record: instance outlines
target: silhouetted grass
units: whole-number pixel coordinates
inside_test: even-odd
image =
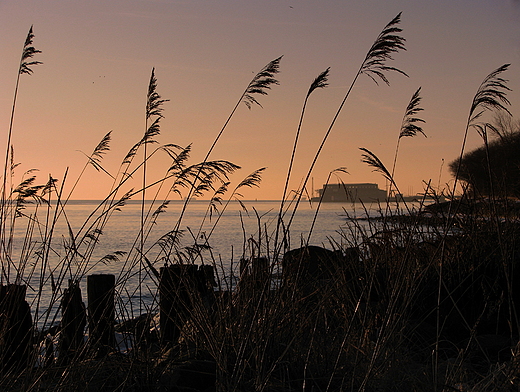
[[[152,70],[147,97],[146,128],[143,137],[125,155],[116,174],[105,169],[103,159],[110,149],[111,133],[105,135],[87,158],[84,170],[66,195],[63,182],[53,178],[41,185],[31,173],[18,184],[10,184],[15,169],[8,141],[2,193],[0,252],[2,268],[0,299],[0,389],[7,391],[481,391],[518,390],[519,282],[520,226],[517,202],[492,195],[482,200],[467,192],[456,198],[456,184],[442,192],[427,185],[425,191],[439,201],[433,204],[407,203],[393,197],[381,202],[376,219],[367,211],[365,220],[348,217],[339,242],[331,239],[328,249],[309,246],[314,221],[302,249],[287,249],[291,223],[315,163],[358,77],[363,74],[388,84],[386,71],[401,71],[386,64],[393,53],[404,49],[398,15],[385,27],[371,47],[324,136],[301,188],[289,199],[287,189],[307,101],[312,92],[327,85],[328,68],[313,81],[304,102],[276,224],[272,231],[253,207],[257,220],[257,233],[243,233],[244,241],[238,277],[211,249],[212,236],[231,200],[241,199],[241,188],[259,186],[263,169],[256,170],[233,186],[230,177],[240,167],[228,161],[209,160],[210,154],[242,101],[249,108],[277,82],[280,57],[269,63],[250,81],[202,162],[190,163],[191,146],[158,143],[164,99],[157,93],[157,78]],[[90,338],[63,356],[63,342],[56,346],[68,326],[60,319],[75,288],[99,263],[120,263],[116,286],[117,331],[127,339],[118,347],[101,351]],[[177,290],[171,293],[178,306],[173,321],[180,335],[167,343],[158,327],[158,292],[161,266],[188,266],[205,265],[202,283],[185,274],[179,280]],[[67,208],[77,184],[89,166],[114,179],[107,195],[76,230],[68,223]],[[134,198],[141,201],[141,217],[131,249],[117,249],[98,259],[93,255],[112,215]],[[469,128],[488,110],[507,110],[506,81],[499,76],[508,68],[504,66],[489,75],[478,90],[471,107],[463,145]],[[385,177],[398,193],[394,177],[400,138],[423,133],[418,116],[420,98],[418,89],[406,109],[391,172],[374,153],[363,147],[362,159]],[[198,230],[181,231],[181,221],[192,197],[209,196],[208,208]],[[152,228],[163,215],[174,197],[187,197],[171,230],[153,239]],[[25,329],[27,314],[11,306],[14,295],[8,289],[14,286],[32,292],[33,326]],[[166,154],[171,161],[160,180],[148,181],[147,165],[157,154]],[[26,62],[39,52],[32,47],[32,28],[25,44],[19,74],[28,73],[36,61]],[[15,358],[10,341],[17,341],[22,330],[28,349]],[[25,232],[21,247],[13,246],[19,225]],[[211,218],[212,230],[202,233],[203,223]],[[58,223],[64,223],[69,232],[57,234]],[[217,272],[212,282],[208,270]]]

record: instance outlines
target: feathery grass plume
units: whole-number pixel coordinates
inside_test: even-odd
[[[142,145],[158,143],[157,142],[154,138],[156,136],[160,134],[160,127],[159,125],[161,117],[158,117],[154,119],[154,120],[147,128],[147,129],[140,143]]]
[[[328,79],[330,68],[329,66],[325,71],[321,72],[312,82],[307,93],[303,104],[298,126],[296,134],[290,161],[283,194],[282,199],[282,204],[285,199],[287,191],[295,155],[297,147],[302,124],[308,101],[309,97],[315,90],[320,88],[324,88],[328,86]]]
[[[136,154],[141,144],[142,144],[140,140],[139,142],[133,145],[128,152],[124,158],[122,162],[122,165],[126,165],[125,164],[129,165],[132,161]]]
[[[63,201],[63,205],[66,205],[69,200],[74,192],[83,175],[89,164],[93,167],[98,171],[102,171],[113,179],[115,180],[115,177],[110,174],[107,170],[105,170],[101,164],[104,154],[110,150],[111,132],[113,131],[109,131],[102,139],[94,149],[90,155],[85,154],[83,151],[79,150],[79,152],[86,156],[87,160],[80,173],[76,179],[69,192],[67,197]]]
[[[59,181],[51,176],[49,176],[49,179],[45,185],[43,186],[42,191],[42,201],[43,201],[47,203],[50,201],[43,199],[44,196],[48,195],[54,191],[56,190],[56,183]]]
[[[510,64],[504,64],[488,75],[479,87],[473,99],[469,116],[469,123],[472,124],[487,110],[502,110],[511,115],[511,113],[506,106],[511,104],[507,97],[507,91],[512,91],[507,85],[507,83],[509,81],[498,76],[509,68]]]
[[[89,240],[94,241],[92,242],[97,243],[99,240],[99,238],[103,233],[102,229],[96,228],[86,234],[85,237]]]
[[[160,149],[167,153],[173,160],[178,160],[180,155],[181,154],[187,149],[186,147],[182,147],[179,145],[168,143],[170,144],[165,144],[160,147]]]
[[[156,141],[152,138],[160,134],[160,119],[163,118],[163,104],[170,100],[164,99],[157,93],[157,79],[155,75],[155,68],[152,68],[152,70],[149,82],[146,101],[146,111],[145,115],[146,121],[146,129],[144,133],[143,138],[132,147],[122,161],[122,165],[130,165],[140,147],[152,143],[156,143]],[[151,124],[148,122],[152,119]],[[151,118],[156,117],[155,120]]]
[[[39,61],[27,61],[33,58],[35,54],[42,53],[41,51],[36,49],[32,46],[34,37],[33,30],[33,26],[31,26],[25,41],[21,58],[19,69],[19,74],[30,74],[34,73],[31,67],[36,65],[43,64]]]
[[[146,111],[146,118],[149,119],[153,116],[156,116],[163,119],[162,111],[163,113],[163,109],[162,105],[170,100],[162,99],[160,95],[156,92],[157,86],[157,80],[155,76],[155,68],[153,68],[150,79],[148,89]]]
[[[148,88],[146,110],[146,129],[140,144],[144,147],[143,156],[144,156],[142,164],[143,168],[143,184],[142,189],[143,213],[144,215],[144,202],[146,195],[146,190],[147,186],[146,181],[148,154],[147,149],[147,145],[151,143],[156,143],[154,137],[160,134],[160,121],[163,117],[162,113],[163,111],[163,104],[169,100],[162,99],[157,92],[157,80],[155,76],[155,68],[152,69]],[[145,219],[143,215],[141,219]]]
[[[199,164],[202,169],[202,173],[205,173],[206,176],[215,175],[221,180],[227,180],[229,175],[240,169],[240,166],[228,161],[224,160],[217,160],[213,161],[209,161],[204,163]]]
[[[13,174],[15,169],[21,164],[19,163],[15,163],[14,158],[15,154],[13,145],[12,144],[10,148],[9,161],[10,161],[9,168],[9,169],[12,175]],[[35,170],[37,169],[32,169]]]
[[[387,180],[393,183],[393,179],[390,173],[385,166],[380,160],[377,156],[367,149],[365,148],[358,148],[365,152],[362,155],[362,162],[367,164],[372,167],[373,167],[374,171],[381,173]]]
[[[362,154],[362,162],[367,164],[373,168],[373,171],[381,173],[386,180],[390,182],[390,190],[393,185],[397,193],[401,193],[394,179],[393,174],[390,173],[386,167],[378,157],[372,152],[365,148],[358,148],[365,153]],[[405,200],[403,204],[410,215],[411,211]],[[387,202],[387,212],[389,206]],[[389,197],[389,195],[386,196]]]
[[[228,161],[220,160],[191,165],[185,168],[179,169],[177,174],[171,190],[180,194],[178,187],[190,189],[191,195],[195,195],[202,196],[201,192],[204,192],[213,189],[213,181],[218,180],[221,182],[227,182],[229,173],[230,175],[241,167]]]
[[[207,161],[214,148],[237,109],[241,102],[244,102],[247,107],[251,109],[252,105],[256,104],[261,107],[263,107],[254,96],[256,94],[267,95],[267,90],[270,90],[272,85],[278,85],[279,81],[274,76],[279,73],[279,67],[282,56],[280,56],[270,62],[259,72],[253,78],[248,85],[228,117],[220,131],[217,135],[206,155],[204,162]]]
[[[25,209],[26,204],[32,204],[34,200],[38,201],[39,197],[38,193],[46,186],[44,185],[34,185],[36,180],[36,176],[31,176],[23,181],[14,188],[13,194],[17,194],[16,198],[15,217],[19,217],[23,216],[22,210]]]
[[[489,197],[490,195],[491,200],[495,201],[495,193],[493,177],[490,158],[489,153],[489,149],[488,128],[492,129],[493,133],[497,133],[497,130],[491,124],[487,123],[478,123],[473,125],[479,135],[483,139],[485,151],[486,161],[486,165],[487,173],[489,180],[489,188],[490,192]],[[492,208],[496,208],[496,206],[493,202]],[[494,215],[497,216],[496,211],[494,211]]]
[[[142,139],[140,142],[144,147],[145,150],[144,155],[144,163],[143,167],[144,171],[144,178],[145,180],[147,155],[146,150],[147,143],[157,143],[153,138],[160,134],[160,121],[163,117],[163,104],[170,100],[163,99],[157,92],[157,80],[155,76],[155,68],[152,68],[152,70],[148,87],[146,109],[146,129]],[[153,119],[150,123],[148,122]]]
[[[488,137],[488,133],[487,129],[490,128],[494,128],[491,124],[487,123],[475,123],[477,124],[473,124],[474,129],[475,129],[484,142],[487,143]]]
[[[488,129],[491,131],[491,135],[497,137],[502,141],[506,140],[506,135],[503,134],[501,130],[492,124],[487,122],[483,122],[485,123],[479,123],[474,125],[474,127],[482,138],[486,139],[490,133],[489,134]]]
[[[102,167],[101,162],[103,155],[110,150],[111,132],[113,131],[109,131],[103,138],[95,148],[91,155],[87,157],[90,164],[98,171],[102,171],[111,177],[114,178],[109,172]],[[87,154],[82,153],[85,155]]]
[[[180,245],[180,242],[184,234],[184,230],[172,230],[162,235],[156,243],[167,256],[171,253],[172,249],[178,249]]]
[[[488,110],[506,113],[510,118],[512,115],[506,105],[511,105],[507,97],[507,91],[512,91],[507,85],[508,80],[498,76],[509,68],[510,64],[504,64],[488,75],[479,87],[473,99],[470,111],[468,123],[470,127],[474,128],[484,141],[487,152],[488,144],[488,135],[487,130],[488,128],[495,134],[502,138],[500,131],[491,124],[486,122],[477,122],[484,112]],[[458,161],[461,162],[463,153],[461,153],[461,159]],[[464,143],[466,139],[465,136]],[[488,164],[489,167],[489,159]]]
[[[396,26],[400,23],[401,16],[401,12],[385,26],[372,45],[364,59],[336,112],[328,128],[316,153],[305,178],[302,185],[302,190],[306,187],[315,165],[328,138],[350,94],[360,75],[365,74],[371,78],[377,84],[377,78],[381,78],[387,85],[390,85],[385,73],[389,71],[395,71],[405,76],[409,76],[405,72],[395,67],[387,66],[387,61],[393,60],[392,54],[406,49],[404,44],[406,40],[400,35],[402,29]],[[296,201],[287,227],[290,228],[293,219],[300,202],[303,192],[299,192],[299,195]]]
[[[91,159],[94,163],[99,164],[103,156],[106,152],[110,150],[109,143],[110,145],[111,137],[111,132],[113,131],[109,131],[103,138],[93,151]]]
[[[406,49],[404,45],[405,39],[398,34],[402,32],[402,29],[396,26],[400,23],[401,13],[399,13],[393,20],[388,23],[379,35],[368,52],[362,65],[360,72],[367,75],[377,84],[377,78],[379,78],[389,86],[389,82],[385,74],[388,71],[394,71],[403,74],[404,76],[408,76],[405,72],[395,67],[386,65],[386,62],[393,59],[391,54]]]
[[[399,139],[403,137],[413,137],[420,133],[427,137],[421,126],[417,125],[417,123],[425,123],[425,121],[419,117],[415,117],[419,112],[424,110],[423,108],[419,107],[419,105],[422,99],[420,95],[421,87],[419,87],[412,96],[412,97],[407,107],[403,118]]]
[[[242,99],[245,104],[250,110],[253,104],[263,107],[254,96],[256,94],[267,95],[267,90],[271,89],[271,85],[278,85],[279,81],[274,77],[279,71],[279,67],[280,61],[283,56],[280,57],[271,61],[252,79],[243,95]]]
[[[508,70],[510,64],[504,64],[486,76],[480,85],[472,101],[465,129],[460,153],[458,159],[458,163],[453,171],[454,179],[450,194],[451,201],[455,199],[467,140],[469,129],[476,127],[477,131],[481,125],[476,122],[485,112],[494,110],[511,114],[507,106],[511,105],[507,97],[507,92],[512,90],[507,85],[508,80],[501,77],[502,73]],[[444,284],[444,272],[445,245],[443,240],[440,252],[441,261],[439,271],[439,281],[437,293],[438,297],[438,304],[441,300],[442,284]],[[456,208],[455,203],[449,203],[448,210],[446,214],[447,218],[443,229],[444,237],[448,237],[455,215],[452,208]],[[437,339],[435,343],[435,365],[437,366],[439,360],[438,351],[439,340]],[[437,322],[437,336],[442,327]],[[462,194],[465,194],[467,189],[463,186]],[[439,319],[439,310],[436,311]],[[435,383],[437,376],[435,375]]]
[[[132,188],[123,195],[114,205],[115,206],[114,210],[116,211],[120,211],[120,208],[126,205],[127,201],[131,199],[131,198],[134,193],[134,189]]]
[[[266,169],[266,167],[263,167],[254,171],[241,181],[237,186],[234,193],[238,196],[242,197],[241,193],[236,193],[240,188],[247,187],[251,188],[255,187],[259,187],[262,178],[262,174]]]
[[[261,177],[266,168],[264,167],[254,171],[247,176],[236,186],[231,194],[227,199],[223,207],[218,212],[216,204],[222,205],[222,200],[220,196],[227,190],[229,183],[224,183],[222,187],[214,194],[218,196],[214,202],[212,201],[213,206],[211,206],[217,214],[217,217],[210,231],[205,236],[205,241],[207,243],[215,230],[223,214],[226,210],[232,199],[238,202],[243,210],[247,213],[247,208],[240,199],[244,197],[239,191],[242,187],[247,187],[251,188],[259,186],[262,178]],[[202,232],[203,223],[202,221],[197,234],[199,236]]]
[[[213,248],[207,244],[193,243],[195,244],[183,247],[183,250],[179,251],[178,255],[184,263],[194,263],[199,255],[202,259],[202,252],[210,250]]]
[[[418,113],[425,110],[419,106],[422,99],[420,95],[421,87],[419,87],[412,96],[405,111],[402,121],[401,128],[397,142],[392,169],[391,176],[394,177],[397,159],[401,138],[406,137],[413,137],[420,133],[426,137],[426,135],[421,126],[417,123],[425,123],[425,121],[417,116]],[[391,194],[391,185],[387,193]]]
[[[153,216],[154,218],[165,212],[168,207],[168,206],[170,202],[171,201],[167,200],[160,204],[160,206],[154,211]]]
[[[115,252],[105,255],[98,261],[106,265],[112,262],[118,262],[120,259],[120,257],[125,255],[127,253],[124,251],[113,251]]]
[[[328,77],[330,69],[330,67],[328,67],[325,71],[321,72],[314,80],[311,84],[310,86],[306,97],[309,97],[312,92],[319,88],[324,88],[328,86]]]
[[[115,183],[109,195],[103,202],[104,203],[111,199],[113,203],[116,194],[125,182],[130,179],[142,168],[144,168],[146,163],[156,154],[162,151],[167,153],[174,161],[171,167],[167,170],[167,174],[162,178],[152,183],[148,184],[139,190],[132,193],[132,196],[156,185],[162,184],[168,179],[179,176],[182,170],[185,166],[184,161],[188,159],[190,147],[184,148],[174,144],[165,144],[157,147],[150,153],[137,165],[130,171],[127,166],[126,172],[120,169],[118,173],[121,177],[118,183]],[[142,140],[134,145],[129,153],[125,157],[121,164],[121,168],[124,165],[130,165],[139,148],[142,144]],[[178,154],[175,149],[182,150]]]
[[[202,197],[204,194],[212,190],[214,190],[213,185],[215,178],[213,174],[209,174],[209,175],[198,176],[195,188],[193,188],[192,196],[196,198]]]
[[[211,200],[219,204],[222,204],[222,196],[226,193],[231,182],[228,181],[221,184],[221,185],[215,192]]]
[[[203,224],[205,223],[206,217],[210,216],[209,217],[210,222],[214,214],[218,214],[219,210],[218,208],[222,203],[222,197],[227,191],[230,184],[229,181],[221,184],[214,193],[210,200],[207,211],[206,211],[205,215],[201,221],[198,232],[197,236],[199,236],[202,231]]]
[[[191,148],[191,144],[186,147],[187,148],[181,149],[180,153],[169,154],[173,161],[167,172],[169,176],[176,178],[175,184],[177,180],[179,180],[182,172],[186,169],[186,163],[190,156]],[[172,185],[172,189],[175,187]]]

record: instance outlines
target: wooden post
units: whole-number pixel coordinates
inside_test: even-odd
[[[268,258],[264,257],[252,258],[252,274],[254,282],[254,289],[257,290],[259,289],[262,290],[264,285],[265,285],[270,276],[269,269],[269,262]]]
[[[218,285],[215,280],[214,267],[210,265],[200,265],[198,270],[199,284],[199,291],[201,295],[203,304],[210,315],[212,315],[214,310],[215,300],[215,296],[214,287]]]
[[[270,281],[269,260],[265,257],[256,257],[249,260],[241,259],[240,266],[240,279],[237,292],[241,294],[238,295],[247,302],[253,297],[257,296],[263,292],[268,281]]]
[[[197,280],[198,270],[196,265],[181,265],[177,264],[166,267],[160,268],[160,274],[159,293],[161,342],[163,345],[174,344],[179,340],[181,329],[187,319],[192,308],[192,296],[198,291],[197,284]]]
[[[239,270],[239,278],[241,279],[247,275],[248,273],[249,259],[243,258],[240,259]]]
[[[115,333],[114,329],[115,311],[114,299],[115,293],[115,275],[109,274],[99,274],[95,275],[91,275],[87,277],[88,316],[90,346],[101,356],[108,354],[109,350],[115,348]]]
[[[69,287],[65,289],[61,305],[62,315],[59,348],[59,362],[63,364],[69,361],[76,354],[80,352],[83,346],[84,334],[86,323],[86,313],[85,306],[82,300],[81,291],[78,281],[69,280]]]
[[[22,370],[28,366],[30,357],[32,353],[32,338],[33,330],[32,319],[29,306],[25,300],[26,286],[22,285],[10,284],[6,286],[0,286],[0,361],[3,371],[8,371],[13,369]]]

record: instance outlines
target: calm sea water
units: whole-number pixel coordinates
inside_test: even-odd
[[[21,220],[16,226],[13,259],[16,265],[25,265],[24,275],[27,286],[27,297],[39,326],[48,326],[59,320],[58,305],[63,289],[67,287],[69,279],[80,279],[84,299],[86,302],[86,276],[90,274],[110,273],[116,275],[118,312],[126,317],[138,314],[155,307],[157,283],[155,277],[139,255],[143,254],[157,270],[164,264],[165,257],[157,243],[163,235],[176,227],[183,201],[171,202],[152,225],[148,219],[145,224],[146,239],[141,247],[140,232],[142,207],[140,203],[129,203],[111,214],[104,227],[88,226],[100,215],[96,208],[99,202],[87,201],[73,201],[67,205],[64,213],[60,214],[53,232],[51,246],[41,247],[55,210],[55,206],[47,213],[41,206],[38,212],[38,225],[33,226],[30,242],[27,238],[29,220]],[[208,216],[208,201],[193,201],[188,206],[180,225],[183,235],[178,248],[183,255],[189,254],[186,248],[196,243],[210,244],[211,250],[203,250],[195,262],[216,263],[223,282],[233,285],[231,278],[241,258],[251,254],[249,246],[259,244],[263,256],[272,251],[280,202],[273,201],[232,202],[224,209],[224,205],[217,206],[221,216],[215,210]],[[340,245],[345,245],[345,235],[351,235],[347,220],[347,213],[352,217],[366,217],[367,212],[361,205],[345,203],[323,203],[316,214],[317,203],[301,202],[290,228],[288,239],[290,248],[298,247],[307,240],[315,217],[309,244],[331,248],[331,241]],[[101,261],[105,255],[124,251],[115,259]],[[156,210],[158,206],[146,202],[145,212]],[[378,209],[375,205],[368,209],[369,216],[378,214]],[[84,233],[94,234],[97,240],[85,238]],[[41,257],[48,253],[48,264],[44,264]],[[290,211],[284,218],[285,225],[289,221]],[[71,241],[71,233],[76,236],[76,242]],[[179,255],[174,252],[170,256],[174,259]],[[27,209],[25,213],[30,214],[35,210]],[[88,227],[82,228],[86,221]]]

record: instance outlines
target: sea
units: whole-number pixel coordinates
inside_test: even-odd
[[[186,205],[184,200],[173,201],[164,206],[157,202],[144,202],[131,201],[124,205],[107,211],[100,207],[101,201],[67,201],[64,208],[51,205],[28,206],[16,220],[13,233],[12,262],[9,270],[10,282],[25,284],[27,288],[26,299],[30,304],[36,324],[43,329],[59,322],[59,301],[70,279],[79,281],[85,303],[87,276],[93,274],[114,274],[116,278],[116,311],[121,319],[131,317],[144,313],[157,311],[157,279],[154,272],[167,263],[180,261],[215,265],[220,289],[234,289],[240,259],[253,256],[273,256],[275,242],[284,241],[285,249],[294,249],[305,244],[322,246],[331,249],[350,245],[360,237],[359,230],[368,230],[368,218],[382,214],[379,204],[319,203],[302,200],[295,211],[295,202],[285,202],[282,210],[283,225],[277,225],[281,201],[235,201],[218,203],[194,199]],[[179,232],[174,248],[167,248],[173,232]]]

